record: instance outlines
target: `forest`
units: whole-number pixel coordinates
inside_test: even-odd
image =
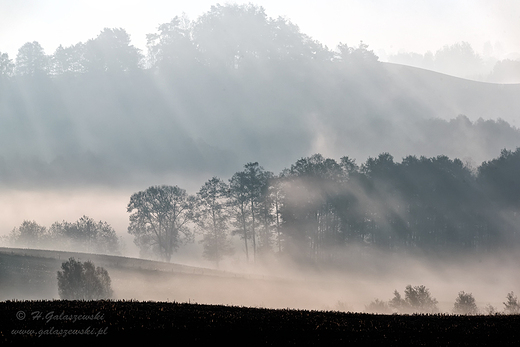
[[[475,170],[463,164],[461,160],[440,156],[430,158],[409,156],[397,163],[389,153],[382,153],[360,165],[345,155],[339,161],[317,154],[300,159],[277,175],[266,170],[256,162],[250,162],[226,180],[213,176],[194,195],[177,186],[152,186],[131,196],[126,210],[130,213],[128,230],[144,257],[170,261],[178,248],[197,239],[203,244],[203,257],[217,264],[236,251],[230,241],[233,236],[240,237],[247,261],[257,262],[273,256],[286,256],[299,262],[341,263],[343,256],[355,246],[363,250],[375,249],[412,254],[490,254],[498,250],[514,250],[519,246],[520,238],[517,227],[519,222],[520,190],[517,174],[520,169],[520,148],[514,151],[503,150],[500,156],[484,163]],[[54,223],[49,230],[33,222],[26,221],[6,238],[15,246],[46,247],[57,242],[63,245],[88,247],[103,253],[121,253],[121,246],[113,229],[105,222],[96,223],[91,218],[83,217],[75,223]]]
[[[147,184],[147,178],[166,179],[174,175],[204,178],[211,175],[230,176],[246,162],[258,161],[273,171],[281,171],[288,162],[317,153],[338,158],[346,153],[359,161],[387,152],[400,159],[410,155],[433,157],[444,155],[477,165],[498,155],[502,149],[515,150],[520,140],[520,131],[506,120],[514,119],[518,106],[518,85],[498,85],[472,82],[430,72],[381,62],[365,42],[344,44],[328,48],[300,31],[297,25],[284,18],[269,18],[262,7],[251,5],[217,5],[195,20],[176,15],[170,22],[161,24],[147,36],[147,53],[135,48],[124,28],[105,28],[95,38],[66,47],[60,46],[51,54],[46,54],[38,41],[26,42],[14,58],[0,52],[0,183],[2,187],[31,188],[100,184],[114,186]]]

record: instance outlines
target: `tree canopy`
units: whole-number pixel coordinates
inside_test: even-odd
[[[134,243],[141,249],[141,254],[146,255],[152,253],[158,254],[164,261],[170,261],[172,255],[180,245],[193,240],[193,233],[187,225],[192,221],[194,202],[194,197],[187,194],[185,190],[175,186],[164,186],[153,186],[143,191],[133,194],[128,205],[127,210],[130,214],[130,224],[127,231],[135,237]]]

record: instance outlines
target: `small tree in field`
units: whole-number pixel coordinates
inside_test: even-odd
[[[405,299],[410,305],[413,309],[417,309],[421,312],[428,312],[433,313],[438,311],[437,305],[438,301],[434,298],[432,298],[430,293],[428,289],[423,285],[411,287],[413,286],[409,285],[405,288]]]
[[[429,313],[434,313],[438,311],[437,304],[438,303],[436,299],[431,297],[429,290],[424,285],[416,286],[407,285],[405,289],[405,296],[404,300],[396,289],[394,292],[394,298],[389,301],[389,306],[402,313],[418,312]]]
[[[400,294],[396,289],[394,292],[394,298],[392,298],[389,302],[388,306],[402,313],[410,311],[410,306],[408,302],[404,299],[403,299]]]
[[[62,263],[62,271],[57,271],[58,287],[59,294],[61,299],[72,300],[91,300],[108,299],[112,297],[113,292],[111,288],[111,280],[106,270],[101,267],[95,267],[93,263],[89,261],[82,263],[71,258],[66,262]]]
[[[454,306],[453,312],[456,314],[476,314],[478,313],[478,309],[476,305],[475,300],[472,294],[470,293],[465,293],[464,291],[460,291],[456,300]]]
[[[511,292],[507,294],[507,302],[503,303],[505,307],[505,313],[508,314],[520,314],[520,303],[518,302],[518,298],[515,296],[513,292]]]

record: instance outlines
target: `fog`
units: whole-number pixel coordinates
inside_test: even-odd
[[[438,307],[441,312],[451,313],[456,297],[460,291],[472,293],[480,310],[483,314],[487,305],[493,305],[498,311],[502,311],[506,294],[519,285],[515,270],[515,257],[492,258],[482,257],[471,259],[452,259],[431,261],[421,257],[385,254],[369,254],[345,259],[345,268],[333,271],[322,268],[314,269],[306,269],[299,265],[293,268],[289,266],[278,266],[277,270],[249,269],[248,273],[261,273],[261,277],[257,280],[252,274],[253,279],[227,279],[196,276],[168,276],[135,274],[113,284],[120,298],[134,298],[146,300],[189,302],[275,308],[297,308],[315,310],[328,310],[366,312],[366,307],[377,298],[387,302],[393,297],[394,289],[403,294],[406,285],[425,285],[439,302]]]
[[[220,271],[194,267],[179,267],[171,263],[161,267],[155,263],[125,263],[124,258],[115,260],[79,253],[74,256],[81,261],[92,260],[96,265],[105,267],[109,272],[115,299],[177,302],[287,309],[325,310],[349,312],[369,312],[366,307],[376,299],[388,302],[396,289],[402,296],[406,285],[425,285],[438,303],[439,313],[452,313],[455,300],[459,292],[464,291],[474,296],[479,312],[485,315],[490,304],[499,312],[503,311],[506,294],[519,286],[516,267],[518,256],[513,254],[467,257],[449,256],[432,258],[422,255],[389,254],[382,252],[361,252],[353,246],[343,260],[344,266],[335,269],[297,264],[279,259],[270,264],[246,265],[229,259],[223,263]],[[20,287],[16,291],[16,282],[2,283],[3,294],[1,299],[58,299],[57,286],[53,280],[61,262],[57,260],[50,265],[46,255],[39,267],[40,275],[36,276],[41,286],[29,285],[23,281],[30,271],[24,270],[23,275],[18,279]],[[68,256],[62,253],[61,258]]]
[[[283,209],[274,211],[273,198],[257,187],[249,191],[251,211],[239,213],[236,205],[222,232],[231,241],[235,253],[220,260],[219,269],[227,273],[211,272],[216,263],[204,258],[204,228],[191,221],[195,242],[179,246],[169,262],[199,267],[210,274],[149,271],[114,267],[109,269],[117,299],[162,300],[285,308],[332,309],[362,311],[373,299],[390,300],[395,289],[402,293],[406,285],[425,285],[439,302],[440,311],[449,312],[459,291],[472,292],[481,310],[488,303],[500,310],[506,294],[519,289],[515,251],[519,245],[516,178],[520,143],[520,73],[518,57],[513,46],[506,54],[496,38],[487,38],[483,51],[463,35],[420,51],[420,44],[403,51],[384,51],[378,44],[348,36],[348,43],[318,41],[308,22],[298,23],[269,9],[253,5],[214,5],[189,17],[176,12],[147,29],[147,35],[138,39],[123,27],[102,25],[86,36],[65,39],[50,49],[46,39],[45,50],[36,37],[18,45],[18,53],[0,54],[0,217],[0,237],[15,234],[26,220],[49,229],[56,222],[74,222],[85,216],[108,223],[123,242],[120,256],[156,258],[144,254],[128,231],[131,220],[127,207],[132,195],[153,186],[178,186],[193,197],[211,177],[219,177],[227,184],[250,163],[261,164],[257,181],[271,177],[284,178]],[[246,253],[238,222],[242,216],[251,235],[247,242],[250,254]],[[56,297],[57,291],[50,286],[44,297]],[[494,7],[482,1],[478,9]]]

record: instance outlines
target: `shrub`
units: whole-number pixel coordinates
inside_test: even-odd
[[[475,300],[472,294],[470,293],[465,293],[464,291],[460,291],[462,292],[459,292],[458,296],[455,301],[453,312],[456,314],[476,314],[478,313],[478,309],[476,305]]]
[[[89,261],[82,263],[71,258],[66,262],[62,263],[62,271],[57,271],[58,287],[59,294],[61,299],[74,300],[89,300],[108,299],[112,297],[113,292],[111,288],[111,280],[106,270],[101,267],[95,267],[93,263]]]
[[[347,303],[338,300],[334,308],[336,311],[349,312],[353,311],[353,310],[352,306]]]
[[[499,314],[496,307],[492,306],[491,304],[487,304],[484,309],[485,314],[490,315],[495,315]]]
[[[375,299],[375,301],[372,301],[369,305],[365,306],[365,310],[366,312],[377,313],[391,313],[391,311],[388,304],[385,302],[378,299]]]

